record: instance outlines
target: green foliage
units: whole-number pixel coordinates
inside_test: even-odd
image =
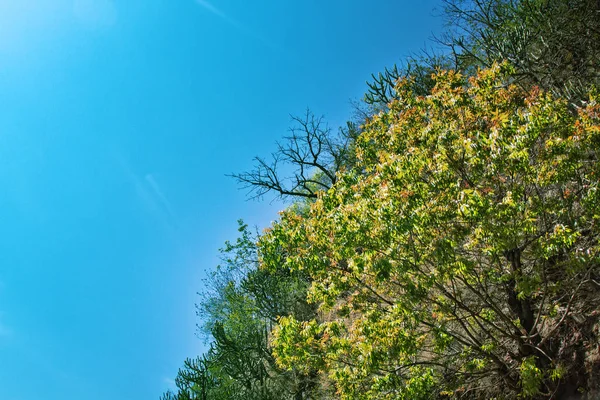
[[[598,172],[599,106],[592,96],[575,117],[563,101],[535,88],[527,92],[508,83],[512,68],[497,65],[468,79],[453,71],[441,71],[434,76],[435,86],[428,96],[416,95],[406,79],[397,85],[398,99],[389,103],[389,110],[369,120],[357,142],[358,171],[339,173],[336,184],[320,196],[305,216],[287,212],[259,241],[260,260],[265,269],[282,265],[292,270],[307,272],[312,280],[308,298],[320,307],[320,317],[302,323],[292,316],[280,319],[273,336],[274,354],[281,367],[307,366],[329,374],[341,398],[415,398],[467,391],[474,396],[528,396],[562,390],[551,371],[578,345],[562,337],[570,311],[590,312],[600,305],[589,276],[598,273]],[[563,374],[579,374],[577,365]],[[569,322],[569,329],[587,329]]]
[[[240,237],[223,248],[223,263],[213,274],[198,306],[204,332],[212,338],[210,351],[198,359],[186,361],[177,378],[178,392],[165,394],[164,400],[219,399],[430,399],[437,398],[480,399],[555,398],[598,389],[600,360],[594,350],[600,338],[598,281],[600,276],[600,192],[599,188],[600,110],[596,88],[600,83],[600,3],[595,0],[448,0],[446,11],[451,31],[439,40],[452,50],[448,55],[412,58],[401,68],[394,67],[372,77],[361,113],[364,125],[350,123],[336,135],[318,118],[307,112],[268,163],[258,157],[255,170],[234,176],[258,197],[270,192],[294,202],[262,236],[254,235],[240,221]],[[283,163],[292,174],[282,174]]]
[[[398,80],[409,78],[414,92],[424,96],[434,87],[430,76],[437,69],[455,69],[466,75],[476,75],[478,68],[490,68],[494,63],[509,62],[514,69],[510,79],[524,88],[536,86],[579,105],[592,86],[600,86],[600,20],[598,16],[600,5],[597,0],[444,0],[445,5],[442,15],[447,23],[447,30],[434,41],[448,51],[433,55],[424,52],[418,56],[409,58],[402,68],[394,66],[372,76],[365,97],[366,103],[373,105],[375,113],[385,108],[390,101],[399,97],[394,88]]]
[[[520,368],[522,395],[524,397],[531,397],[539,394],[540,390],[540,386],[543,380],[543,373],[537,365],[538,363],[535,357],[530,357],[523,359]]]
[[[297,369],[285,371],[277,367],[269,345],[270,332],[278,317],[292,313],[298,318],[313,317],[315,308],[307,304],[305,298],[307,283],[306,276],[280,268],[270,270],[259,269],[255,243],[256,238],[240,220],[239,225],[240,237],[233,243],[227,242],[222,252],[222,263],[212,275],[197,307],[204,324],[201,329],[212,338],[210,349],[203,357],[193,361],[188,360],[180,371],[176,380],[179,393],[166,395],[165,400],[176,399],[240,399],[275,400],[296,398],[310,392],[314,384],[310,373],[303,374]]]
[[[600,17],[600,4],[595,0],[446,0],[446,15],[451,25],[450,32],[441,40],[452,48],[457,68],[465,71],[480,67],[489,67],[495,62],[506,60],[514,66],[515,71],[511,78],[526,86],[536,85],[575,102],[585,99],[590,86],[600,84]]]

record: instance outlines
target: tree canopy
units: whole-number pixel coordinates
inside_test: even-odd
[[[214,271],[198,305],[202,331],[212,339],[208,353],[186,361],[177,378],[178,392],[165,394],[164,400],[213,399],[515,399],[588,398],[600,395],[600,163],[600,96],[597,89],[600,60],[599,2],[590,0],[447,0],[446,15],[451,24],[448,34],[440,38],[450,51],[434,57],[422,56],[372,76],[360,118],[335,132],[310,112],[301,117],[269,161],[258,157],[254,171],[232,175],[257,198],[270,193],[293,202],[275,223],[256,236],[241,222],[239,239],[223,248],[223,264]]]
[[[281,366],[300,365],[326,372],[335,383],[341,398],[358,399],[426,398],[467,393],[478,398],[550,395],[578,388],[579,381],[592,382],[599,359],[588,365],[583,338],[597,344],[599,251],[598,149],[600,108],[593,95],[575,117],[565,102],[535,88],[526,92],[507,82],[508,75],[497,65],[469,79],[454,71],[440,71],[434,78],[436,85],[429,96],[417,96],[404,88],[411,85],[402,81],[397,87],[400,100],[391,102],[389,111],[369,120],[356,148],[363,173],[341,173],[337,184],[320,196],[306,217],[284,212],[281,220],[261,238],[260,247],[264,268],[279,265],[282,245],[287,256],[284,264],[293,270],[308,271],[312,279],[308,299],[320,305],[321,317],[304,322],[282,315],[274,334],[274,353]]]

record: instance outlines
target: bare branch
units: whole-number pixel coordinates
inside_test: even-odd
[[[255,158],[255,165],[252,171],[229,175],[236,179],[243,189],[247,189],[250,198],[258,198],[273,191],[278,198],[300,198],[315,199],[319,191],[328,190],[336,181],[336,174],[341,168],[348,167],[352,158],[349,146],[352,139],[349,135],[355,133],[349,129],[340,129],[338,135],[334,135],[321,116],[317,117],[308,110],[302,117],[292,116],[293,125],[290,129],[290,135],[285,137],[284,143],[279,143],[269,162],[259,157]]]

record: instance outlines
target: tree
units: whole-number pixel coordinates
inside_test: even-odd
[[[255,157],[256,163],[255,168],[251,171],[231,175],[255,198],[261,197],[267,193],[274,192],[279,198],[297,198],[316,199],[318,191],[326,190],[336,182],[336,174],[339,170],[352,164],[351,142],[357,134],[357,127],[353,124],[349,123],[346,128],[339,130],[337,135],[325,124],[322,117],[316,117],[308,110],[304,117],[292,117],[293,121],[296,125],[290,129],[291,135],[287,137],[284,144],[279,144],[276,152],[272,154],[272,160],[268,161],[259,157]],[[285,176],[286,170],[291,167],[291,176]]]
[[[513,80],[527,87],[535,85],[574,102],[583,100],[591,84],[600,84],[600,3],[596,0],[447,0],[445,13],[452,29],[439,40],[451,49],[456,67],[463,71],[474,70],[478,67],[490,67],[494,62],[509,61],[514,67]]]
[[[227,242],[222,252],[222,264],[213,272],[204,289],[197,306],[199,315],[203,322],[199,329],[211,338],[210,350],[196,360],[187,360],[176,378],[178,393],[165,393],[164,400],[219,399],[270,400],[295,399],[302,400],[316,389],[315,377],[310,374],[304,374],[294,370],[288,371],[278,367],[272,354],[269,338],[272,328],[277,322],[277,317],[291,315],[300,320],[314,318],[315,307],[306,303],[306,295],[308,284],[306,274],[294,272],[280,268],[269,271],[258,269],[256,237],[243,222],[239,221],[240,237],[233,243]]]
[[[409,57],[403,68],[394,66],[372,76],[365,98],[366,103],[374,105],[376,110],[384,109],[387,104],[396,97],[395,84],[400,79],[410,78],[414,92],[425,96],[432,88],[431,74],[438,68],[457,70],[466,75],[474,75],[479,68],[490,68],[494,63],[509,62],[513,67],[512,80],[526,89],[536,86],[565,98],[576,105],[583,100],[592,85],[600,86],[600,3],[596,0],[446,0],[443,15],[449,29],[434,41],[449,51],[436,54],[423,53],[416,57]]]
[[[480,399],[551,398],[598,390],[600,359],[597,348],[600,333],[598,243],[599,198],[598,191],[599,106],[593,86],[600,84],[600,3],[596,0],[448,0],[446,11],[452,30],[439,40],[450,48],[449,54],[412,58],[401,68],[394,67],[372,77],[358,123],[351,123],[336,133],[308,111],[295,125],[269,161],[259,157],[252,171],[233,175],[255,198],[271,193],[294,202],[271,229],[258,239],[243,229],[241,239],[225,248],[225,265],[212,276],[213,289],[199,306],[212,342],[210,352],[193,361],[188,360],[177,376],[178,393],[165,395],[165,399],[274,398],[293,399],[340,397],[349,399],[446,398]]]
[[[420,55],[409,57],[404,65],[400,68],[396,65],[390,68],[385,68],[383,72],[371,75],[371,80],[367,82],[367,91],[364,97],[365,103],[373,107],[368,114],[362,114],[363,120],[367,119],[381,111],[386,110],[389,103],[393,100],[397,98],[396,85],[399,80],[404,80],[411,85],[411,90],[418,95],[426,95],[431,91],[435,84],[432,75],[439,69],[447,69],[456,66],[450,62],[450,58],[446,55],[442,54],[433,54],[423,51]]]
[[[183,368],[179,370],[178,375],[175,381],[178,391],[177,395],[170,392],[165,393],[160,400],[208,400],[212,389],[219,386],[217,378],[212,374],[208,365],[208,359],[205,357],[197,357],[199,358],[185,360]]]
[[[548,398],[598,390],[600,363],[596,348],[599,339],[600,205],[598,149],[600,144],[600,106],[593,92],[575,116],[564,101],[536,88],[526,91],[510,82],[513,71],[506,64],[481,71],[470,80],[453,71],[437,73],[434,88],[428,96],[417,96],[406,79],[397,86],[398,99],[391,102],[388,111],[369,120],[357,142],[358,167],[340,175],[330,190],[321,194],[305,216],[287,212],[259,242],[262,268],[284,267],[310,273],[309,299],[320,306],[319,318],[302,322],[290,316],[280,318],[274,334],[274,354],[281,367],[319,370],[331,377],[342,399],[488,398]]]

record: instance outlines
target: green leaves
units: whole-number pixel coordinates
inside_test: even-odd
[[[522,362],[519,368],[521,377],[520,382],[522,390],[522,397],[528,398],[539,394],[540,390],[540,385],[543,379],[543,375],[542,371],[538,367],[536,361],[536,357],[526,357]]]
[[[565,312],[556,312],[556,304],[563,304],[585,283],[584,268],[598,268],[581,254],[596,254],[598,197],[596,187],[598,167],[590,139],[595,138],[598,113],[587,110],[574,117],[563,102],[535,89],[527,93],[506,83],[506,66],[495,66],[469,79],[451,71],[441,71],[432,78],[436,85],[428,96],[415,96],[408,83],[401,81],[396,88],[397,99],[389,104],[389,110],[368,121],[357,141],[358,171],[342,173],[333,188],[321,194],[304,217],[287,211],[259,243],[262,264],[267,267],[281,262],[292,270],[305,271],[310,277],[309,300],[320,306],[320,317],[305,323],[292,318],[281,318],[274,332],[273,349],[279,365],[286,367],[309,366],[331,376],[341,398],[416,398],[430,396],[432,391],[452,393],[459,388],[491,397],[501,394],[494,387],[531,397],[542,390],[554,390],[559,383],[551,378],[549,359],[562,356],[544,344],[561,331]]]

